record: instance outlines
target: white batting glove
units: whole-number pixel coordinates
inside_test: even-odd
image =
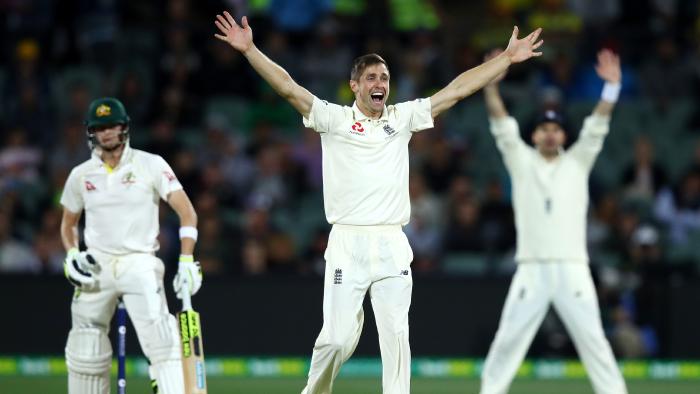
[[[181,292],[184,290],[188,291],[190,295],[194,295],[201,288],[203,277],[199,261],[194,261],[193,256],[189,255],[181,255],[179,262],[178,271],[173,281],[173,286],[178,299],[182,298]]]
[[[100,272],[100,267],[94,258],[86,252],[81,252],[76,248],[71,248],[67,253],[66,259],[64,261],[64,273],[69,282],[78,288],[84,291],[92,291],[98,288],[98,283],[93,274]]]

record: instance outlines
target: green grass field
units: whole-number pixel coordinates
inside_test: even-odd
[[[218,378],[209,378],[209,394],[226,394],[230,393],[243,394],[277,394],[300,393],[304,385],[304,379],[271,378]],[[0,392],[4,394],[49,394],[66,392],[65,377],[0,377]],[[591,394],[592,390],[587,380],[518,380],[513,384],[510,394]],[[478,380],[451,379],[413,378],[411,394],[465,394],[478,392]],[[700,394],[700,381],[672,381],[628,380],[629,394]],[[333,394],[360,394],[381,393],[381,384],[379,378],[342,378],[337,380]],[[150,389],[147,381],[142,378],[135,378],[128,381],[127,392],[131,394],[148,394]]]

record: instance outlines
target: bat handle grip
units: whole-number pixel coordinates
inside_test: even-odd
[[[182,310],[184,311],[188,310],[192,310],[191,296],[189,290],[186,285],[184,286],[180,293],[182,300]]]

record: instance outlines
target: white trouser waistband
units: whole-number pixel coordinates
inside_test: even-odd
[[[391,232],[402,231],[401,228],[402,226],[398,224],[392,225],[355,225],[337,224],[333,224],[333,229],[344,231],[361,232]]]

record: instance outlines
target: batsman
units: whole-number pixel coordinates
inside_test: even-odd
[[[181,255],[174,285],[178,298],[196,293],[202,284],[201,270],[193,255],[197,234],[197,216],[189,199],[170,167],[162,157],[129,147],[129,117],[122,103],[114,98],[100,98],[90,104],[86,118],[88,145],[92,152],[91,158],[73,169],[68,177],[60,201],[64,208],[61,225],[61,238],[67,254],[64,264],[65,276],[75,287],[71,306],[72,324],[65,350],[68,373],[68,393],[73,394],[105,394],[110,392],[110,373],[112,349],[108,335],[111,318],[121,296],[136,331],[141,348],[151,364],[151,371],[161,394],[184,394],[183,371],[178,327],[174,316],[169,313],[163,284],[164,264],[154,253],[160,248],[157,239],[159,231],[159,200],[163,199],[174,209],[180,220]],[[85,214],[84,240],[87,250],[80,252],[78,224],[83,210]]]

